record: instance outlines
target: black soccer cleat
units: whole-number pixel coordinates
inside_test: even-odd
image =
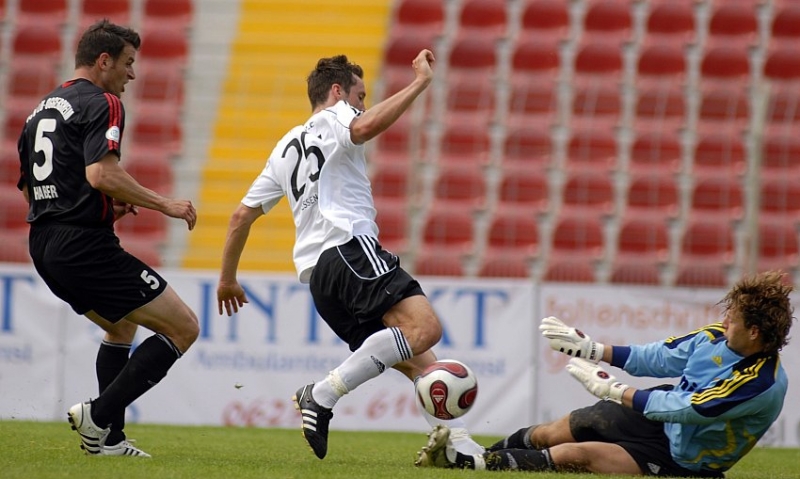
[[[298,390],[292,399],[295,404],[295,408],[301,412],[302,420],[302,429],[303,435],[308,444],[318,458],[322,459],[326,456],[327,450],[329,424],[333,414],[331,409],[325,408],[319,405],[313,398],[312,391],[314,384],[312,383]]]

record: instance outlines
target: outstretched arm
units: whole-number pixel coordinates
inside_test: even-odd
[[[219,283],[217,291],[218,308],[219,314],[223,314],[223,306],[228,316],[238,311],[239,307],[248,302],[243,289],[239,284],[236,276],[239,262],[252,225],[263,213],[262,208],[252,208],[240,203],[232,215],[230,221],[222,257],[222,264]]]
[[[412,83],[388,98],[367,110],[350,124],[350,132],[351,140],[356,144],[362,144],[384,131],[391,125],[410,107],[413,102],[428,86],[432,80],[433,74],[432,66],[435,60],[433,54],[430,50],[422,50],[412,62],[412,66],[415,72],[415,78]]]
[[[140,184],[119,165],[117,155],[109,153],[99,161],[86,167],[86,178],[92,187],[112,197],[120,202],[155,210],[171,217],[185,220],[190,231],[194,228],[197,218],[197,213],[191,201],[167,198],[162,196]]]

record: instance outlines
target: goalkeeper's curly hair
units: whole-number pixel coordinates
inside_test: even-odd
[[[794,319],[793,315],[794,309],[791,304],[789,297],[794,288],[791,284],[786,281],[786,274],[781,271],[768,271],[743,278],[733,286],[719,304],[723,305],[725,312],[740,313],[743,317],[745,327],[749,328],[755,326],[759,329],[765,352],[772,354],[776,353],[788,344],[789,339],[788,335]]]

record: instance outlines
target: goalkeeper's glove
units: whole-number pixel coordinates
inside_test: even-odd
[[[590,337],[581,331],[575,328],[570,327],[557,318],[552,316],[543,319],[539,328],[543,336],[549,340],[550,347],[555,351],[559,351],[573,357],[582,358],[597,364],[602,359],[604,350],[604,344],[592,341]]]
[[[571,358],[566,367],[567,371],[575,378],[581,382],[588,391],[598,398],[611,401],[622,404],[622,395],[630,386],[618,382],[615,377],[609,374],[601,367],[579,358]]]

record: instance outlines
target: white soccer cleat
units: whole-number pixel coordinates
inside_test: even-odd
[[[450,440],[452,443],[453,447],[456,451],[466,455],[480,455],[485,452],[485,448],[477,443],[470,435],[466,428],[450,428]]]
[[[151,458],[151,455],[134,446],[128,440],[124,440],[113,446],[109,446],[103,445],[98,455],[113,456],[126,456],[147,458]]]
[[[87,454],[94,455],[101,454],[101,451],[110,432],[110,428],[99,428],[93,421],[91,417],[91,402],[87,402],[79,403],[71,407],[68,412],[68,419],[72,426],[72,429],[79,433],[81,440],[81,447]]]

